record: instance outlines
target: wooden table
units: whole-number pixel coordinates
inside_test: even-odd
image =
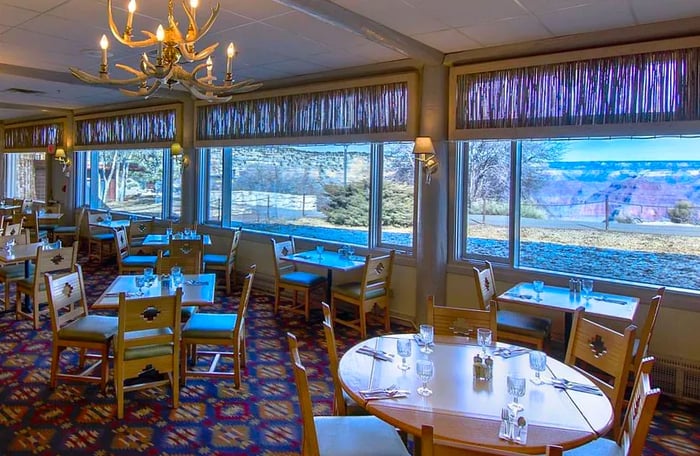
[[[518,372],[529,379],[534,374],[529,367],[529,356],[525,354],[505,359],[499,356],[494,357],[493,380],[481,381],[473,379],[472,359],[481,349],[470,339],[451,337],[436,337],[433,354],[422,354],[412,335],[391,335],[366,340],[353,347],[342,357],[339,367],[339,376],[343,388],[359,404],[373,414],[404,431],[419,437],[423,423],[434,426],[436,438],[532,454],[543,454],[547,444],[558,444],[567,449],[578,446],[604,435],[612,426],[614,410],[605,396],[557,389],[547,384],[537,386],[528,381],[525,396],[518,401],[525,407],[521,413],[528,421],[527,442],[522,445],[499,439],[498,435],[501,422],[501,410],[512,399],[507,393],[506,377],[509,373]],[[435,363],[435,374],[428,386],[434,391],[430,397],[421,397],[416,391],[420,383],[415,370],[416,359],[427,357]],[[545,379],[554,376],[592,385],[586,378],[561,362],[548,357],[546,371],[542,374]],[[382,388],[394,385],[411,393],[405,398],[366,401],[358,392],[365,389]],[[412,345],[411,369],[405,372],[398,368],[401,359],[396,353],[396,340],[400,337],[410,337]],[[379,360],[356,351],[364,345],[393,354],[393,362]]]
[[[168,246],[172,237],[165,234],[147,234],[144,239],[142,244],[145,248],[147,246],[154,247],[163,247]],[[210,236],[207,234],[200,235],[196,235],[195,237],[181,238],[173,238],[179,240],[197,240],[201,238],[203,242],[203,245],[211,245],[212,243]]]
[[[327,269],[327,279],[326,302],[331,303],[331,292],[333,277],[333,271],[336,270],[345,272],[364,267],[365,263],[365,257],[355,256],[342,256],[336,252],[332,251],[324,251],[321,255],[315,250],[292,254],[284,257],[284,259],[291,262],[313,266]]]
[[[115,220],[103,220],[91,223],[88,225],[95,227],[110,229],[126,228],[130,225],[131,221],[127,219],[119,219]]]
[[[38,213],[37,216],[38,220],[42,222],[57,222],[63,217],[63,213],[52,213],[46,212],[44,213]]]
[[[543,291],[538,298],[537,294],[533,289],[532,282],[521,282],[496,298],[500,303],[511,303],[555,310],[565,313],[565,342],[568,342],[571,329],[573,312],[579,307],[584,307],[586,314],[603,317],[628,323],[632,323],[637,308],[640,300],[636,297],[593,292],[590,299],[586,300],[581,294],[573,295],[568,288],[545,285]]]
[[[210,305],[214,303],[216,274],[211,273],[205,274],[185,274],[184,277],[182,303],[183,306],[191,306],[193,305],[202,306]],[[118,296],[119,292],[125,292],[131,294],[136,293],[138,289],[135,283],[135,279],[136,275],[119,275],[115,279],[90,308],[94,310],[118,310],[119,299]],[[149,297],[168,295],[174,295],[175,291],[173,287],[163,287],[159,277],[150,287],[144,287],[144,297]]]

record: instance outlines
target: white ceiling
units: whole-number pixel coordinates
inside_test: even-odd
[[[202,48],[217,41],[221,43],[215,54],[215,74],[223,79],[224,54],[228,41],[236,43],[237,55],[234,64],[234,77],[238,79],[253,78],[262,82],[418,57],[413,51],[429,50],[438,55],[489,47],[685,18],[700,17],[700,0],[334,0],[221,0],[221,12],[210,33],[198,43]],[[106,0],[0,0],[0,120],[23,118],[62,109],[75,109],[133,100],[115,90],[84,84],[69,74],[68,67],[77,67],[96,75],[99,65],[98,39],[104,32],[110,39],[110,76],[120,78],[128,75],[112,67],[117,62],[136,67],[143,49],[130,49],[118,44],[108,30]],[[141,37],[140,30],[154,30],[167,16],[166,0],[137,0],[137,12],[134,19],[135,39]],[[120,29],[125,24],[127,0],[114,0],[114,19]],[[197,18],[203,23],[214,0],[201,0]],[[182,25],[187,22],[182,10],[182,1],[175,0],[176,17]],[[363,30],[386,32],[372,41],[361,34]],[[394,45],[397,38],[409,43],[400,53]],[[14,93],[8,89],[36,90],[38,94]],[[168,96],[162,88],[159,96]]]

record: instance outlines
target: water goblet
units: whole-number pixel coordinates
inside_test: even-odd
[[[530,368],[535,371],[535,378],[531,378],[530,381],[536,385],[540,385],[544,383],[540,377],[540,373],[546,370],[547,356],[545,352],[539,351],[534,351],[534,350],[529,353],[529,360]]]
[[[544,289],[544,282],[540,280],[536,280],[532,282],[533,284],[533,289],[536,293],[537,294],[536,299],[537,301],[541,301],[542,299],[540,296]]]
[[[142,275],[139,275],[135,276],[135,283],[138,288],[137,296],[141,296],[144,294],[143,289],[145,285],[146,280],[144,276]]]
[[[355,250],[352,246],[348,246],[347,249],[347,254],[349,259],[353,259],[355,251]]]
[[[407,362],[406,358],[411,356],[412,350],[411,340],[406,338],[397,339],[397,351],[398,355],[402,357],[402,361],[398,368],[404,371],[411,369]]]
[[[171,277],[173,285],[176,289],[183,281],[182,272],[182,270],[180,266],[174,266],[172,267],[171,268]]]
[[[173,229],[171,228],[166,228],[165,233],[168,238],[172,238],[173,234]]]
[[[581,290],[587,302],[589,301],[593,290],[593,280],[589,279],[583,279],[582,281]]]
[[[422,384],[417,390],[418,394],[425,397],[432,395],[432,390],[429,389],[427,384],[432,378],[434,374],[434,365],[431,360],[419,359],[416,363],[416,372],[418,376],[422,382]]]
[[[155,277],[153,268],[149,267],[145,268],[144,269],[143,274],[145,278],[146,282],[146,286],[149,287],[152,285],[155,280]]]
[[[482,347],[482,351],[485,356],[486,353],[486,346],[490,346],[492,343],[492,331],[487,328],[477,328],[477,339],[478,345]]]
[[[321,259],[323,258],[324,248],[324,246],[322,245],[317,245],[316,247],[316,251],[318,255],[318,258]]]
[[[423,353],[432,353],[432,349],[431,347],[433,343],[434,337],[434,327],[431,325],[424,324],[419,327],[421,341],[422,341],[423,345],[420,350]]]
[[[518,412],[523,410],[525,408],[520,404],[518,402],[518,398],[524,396],[526,388],[526,383],[525,378],[516,374],[512,374],[507,376],[507,387],[508,393],[513,397],[513,401],[508,404],[508,408],[511,410],[514,415]]]

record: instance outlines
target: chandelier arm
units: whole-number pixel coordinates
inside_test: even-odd
[[[144,40],[138,41],[133,41],[129,38],[130,39],[125,39],[121,34],[118,29],[114,21],[112,11],[112,0],[108,0],[108,20],[109,26],[113,36],[122,44],[131,48],[151,46],[157,43],[157,39],[155,35],[150,32],[146,31],[141,32],[150,38]]]
[[[192,29],[193,33],[193,37],[197,37],[198,32],[199,28],[198,27],[195,19],[191,11],[187,6],[185,0],[182,0],[182,5],[185,12],[188,18],[189,26]]]
[[[137,97],[142,97],[147,98],[160,88],[161,84],[162,84],[160,80],[155,80],[151,87],[146,86],[142,86],[137,90],[135,91],[122,88],[119,89],[121,93],[128,96]]]
[[[146,72],[140,71],[136,69],[126,65],[122,64],[115,64],[115,68],[117,68],[135,75],[138,77],[146,76],[144,80],[148,78]]]
[[[193,44],[202,37],[207,34],[210,29],[215,21],[219,13],[220,7],[220,3],[217,3],[212,9],[211,14],[207,21],[203,25],[201,28],[197,29],[195,24],[194,35],[189,41],[185,41],[186,44]],[[185,9],[191,24],[194,19],[191,14],[186,7]],[[184,6],[184,0],[183,1]]]
[[[148,79],[148,75],[145,75],[134,78],[126,79],[114,79],[107,77],[104,78],[90,74],[80,69],[71,67],[69,69],[74,76],[84,82],[88,83],[108,85],[125,85],[138,84]]]
[[[191,75],[186,81],[202,92],[211,92],[217,95],[230,95],[238,93],[248,92],[256,89],[263,85],[260,83],[256,83],[249,79],[230,84],[226,84],[218,86],[203,83],[195,79]]]
[[[187,48],[190,46],[184,43],[181,43],[177,46],[183,58],[190,62],[193,62],[205,59],[211,55],[217,47],[218,47],[219,43],[215,43],[202,50],[198,52],[192,52]]]
[[[210,91],[206,92],[202,92],[188,82],[183,81],[182,83],[184,87],[186,87],[193,96],[198,99],[211,102],[215,101],[218,102],[225,102],[230,100],[231,96],[222,97],[217,95]]]

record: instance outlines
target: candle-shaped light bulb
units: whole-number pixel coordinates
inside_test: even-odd
[[[194,10],[198,7],[198,0],[190,0],[190,5],[193,11]]]
[[[103,34],[100,40],[100,47],[102,51],[101,56],[101,63],[105,68],[107,65],[107,51],[109,44],[107,37]]]
[[[227,50],[227,64],[226,69],[227,75],[231,73],[232,60],[235,54],[235,48],[233,43],[231,42],[228,47]]]
[[[207,59],[206,63],[207,73],[207,79],[208,77],[209,81],[212,76],[213,62],[211,57],[210,55]]]
[[[133,16],[136,9],[136,4],[135,0],[131,0],[128,4],[127,28],[132,28]]]
[[[165,32],[162,25],[160,23],[157,29],[156,37],[158,41],[158,52],[157,56],[159,60],[162,58],[163,45],[163,41],[165,37]]]

